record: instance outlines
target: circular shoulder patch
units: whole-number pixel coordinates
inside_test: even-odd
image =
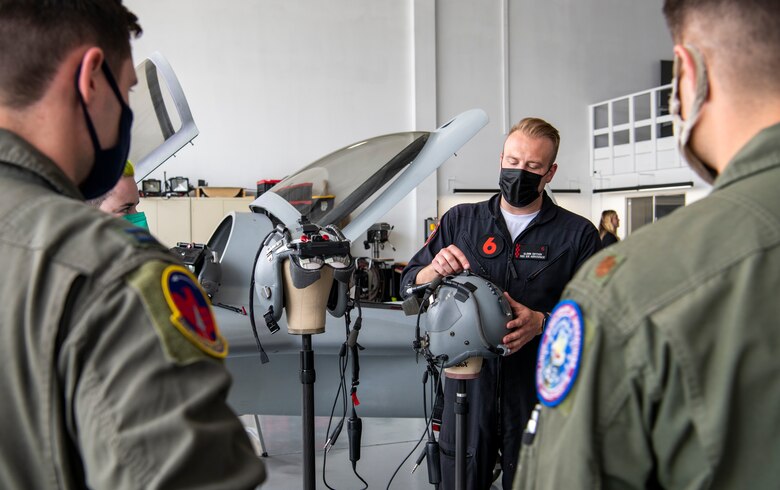
[[[228,350],[227,343],[219,332],[209,301],[203,291],[197,284],[196,278],[184,267],[177,265],[171,265],[164,270],[162,276],[162,287],[166,301],[171,310],[171,321],[183,335],[203,351],[212,356],[219,358],[226,357]]]
[[[545,406],[552,407],[556,406],[564,400],[573,385],[578,373],[583,341],[583,317],[579,307],[574,301],[566,300],[560,302],[553,311],[549,319],[540,344],[537,360],[536,377],[537,394],[540,401]]]
[[[492,258],[498,256],[503,251],[504,245],[504,241],[502,237],[495,235],[485,235],[478,240],[478,253],[486,258]]]

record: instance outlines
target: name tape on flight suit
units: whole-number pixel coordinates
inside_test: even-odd
[[[583,343],[583,318],[579,306],[571,300],[564,300],[559,303],[552,312],[540,344],[536,372],[536,385],[538,398],[543,405],[554,407],[560,404],[566,397],[573,385],[578,373]]]
[[[548,256],[549,246],[545,244],[515,244],[514,255],[515,260],[547,260]]]
[[[219,331],[208,299],[190,272],[182,266],[176,265],[171,265],[164,270],[161,279],[164,296],[171,311],[170,320],[179,331],[189,340],[199,348],[211,356],[222,358],[226,357],[228,349],[227,343]]]

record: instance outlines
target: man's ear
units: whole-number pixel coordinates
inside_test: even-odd
[[[85,104],[89,105],[91,103],[95,93],[97,77],[103,77],[102,66],[104,59],[104,53],[100,48],[92,47],[87,50],[82,57],[80,65],[80,70],[77,76],[77,86]]]
[[[547,174],[543,179],[545,183],[550,183],[552,180],[556,172],[558,167],[557,163],[553,163],[550,168]]]
[[[693,102],[696,92],[696,65],[693,56],[685,46],[679,44],[674,46],[674,53],[677,59],[679,74],[679,80],[678,91],[681,104],[680,111],[683,119],[687,120],[686,108]]]

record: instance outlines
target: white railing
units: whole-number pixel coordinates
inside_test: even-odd
[[[683,164],[677,151],[672,133],[672,118],[668,110],[668,98],[671,91],[671,85],[664,85],[652,89],[616,98],[589,106],[590,164],[595,188],[600,188],[606,177],[617,176],[643,175],[661,170],[680,168]]]

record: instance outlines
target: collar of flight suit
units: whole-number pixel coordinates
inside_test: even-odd
[[[540,225],[552,220],[557,215],[557,207],[555,204],[544,190],[542,193],[542,205],[538,216],[536,217],[535,222]],[[505,225],[503,216],[500,207],[500,202],[501,194],[499,193],[490,198],[489,207],[494,220]]]
[[[714,183],[713,190],[724,188],[734,183],[761,172],[780,166],[780,122],[762,130],[747,143],[731,160],[724,171]]]
[[[9,130],[0,128],[0,162],[11,166],[28,174],[32,177],[38,177],[34,180],[42,181],[58,193],[79,200],[84,200],[83,195],[77,187],[54,162],[25,140]]]

